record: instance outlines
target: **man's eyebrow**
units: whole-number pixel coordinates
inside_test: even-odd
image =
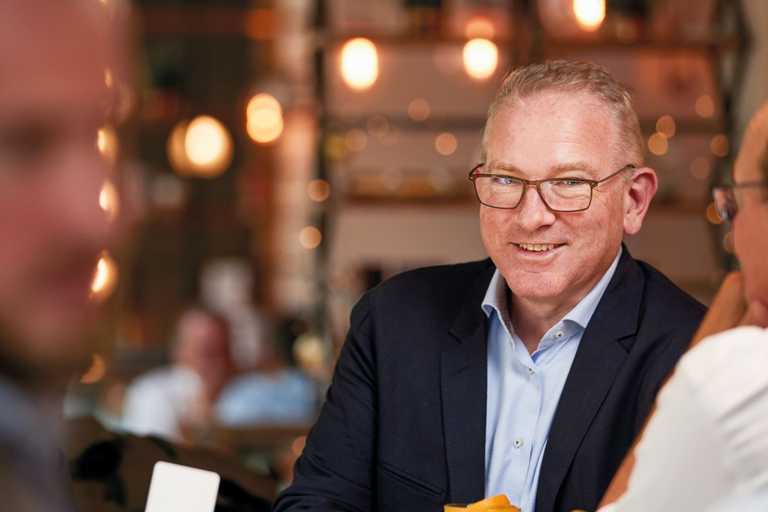
[[[557,164],[547,169],[547,174],[552,176],[564,174],[575,171],[584,171],[595,175],[600,172],[594,166],[582,161]],[[510,164],[500,163],[493,163],[487,166],[492,170],[500,170],[516,174],[523,174],[525,173],[515,166]]]

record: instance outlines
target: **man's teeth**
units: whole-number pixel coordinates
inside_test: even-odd
[[[540,252],[548,251],[553,249],[557,246],[554,244],[518,244],[519,247],[527,251]]]

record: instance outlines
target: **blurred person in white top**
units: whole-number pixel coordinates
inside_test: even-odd
[[[600,512],[681,511],[707,510],[726,496],[732,503],[756,503],[768,493],[768,347],[768,208],[768,103],[754,117],[747,130],[733,170],[733,185],[715,189],[715,199],[721,216],[732,220],[735,250],[741,266],[741,276],[730,276],[724,284],[723,296],[738,292],[744,298],[746,314],[730,324],[734,327],[705,338],[694,346],[680,361],[672,377],[659,394],[656,411],[649,421],[634,453],[634,467],[616,478],[615,485],[626,488],[618,500],[602,508]],[[723,322],[722,318],[734,315],[723,312],[733,308],[733,300],[719,304],[717,298],[708,316],[710,326]]]
[[[184,312],[178,320],[176,338],[171,356],[173,364],[152,370],[136,379],[128,388],[123,410],[123,428],[131,432],[142,435],[156,435],[173,440],[183,440],[185,428],[205,427],[212,419],[214,405],[221,391],[234,374],[234,366],[231,355],[231,339],[229,325],[224,318],[203,309],[193,308]]]

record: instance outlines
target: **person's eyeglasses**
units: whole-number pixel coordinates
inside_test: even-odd
[[[724,221],[733,221],[739,210],[741,201],[737,193],[740,189],[768,187],[768,180],[735,183],[731,185],[715,187],[713,190],[713,196],[715,207],[719,217]]]
[[[591,204],[593,191],[597,186],[627,170],[636,168],[634,164],[629,164],[600,180],[594,180],[572,177],[562,177],[539,180],[528,180],[505,174],[490,172],[483,172],[486,164],[482,163],[470,170],[468,178],[473,182],[477,198],[481,204],[489,207],[501,209],[514,209],[521,203],[528,187],[535,187],[540,197],[549,210],[557,212],[575,212],[587,210]]]

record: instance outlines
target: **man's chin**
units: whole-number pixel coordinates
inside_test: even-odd
[[[11,333],[7,328],[0,337],[0,371],[25,386],[42,387],[56,386],[68,381],[74,376],[83,372],[88,368],[93,353],[97,346],[97,339],[93,330],[80,327],[64,326],[53,326],[43,329],[39,327],[25,335]]]

